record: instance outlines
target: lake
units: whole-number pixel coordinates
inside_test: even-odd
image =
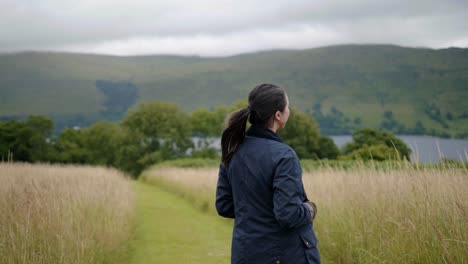
[[[447,139],[429,136],[398,135],[396,136],[401,139],[412,149],[411,160],[415,162],[418,161],[422,163],[433,163],[437,162],[442,158],[468,161],[468,140],[462,139]],[[336,145],[340,148],[352,140],[351,135],[340,135],[336,136],[331,136]],[[210,146],[220,150],[220,138],[209,138]],[[201,147],[201,139],[194,136],[193,140],[197,147]]]
[[[443,158],[468,161],[468,140],[460,139],[448,139],[429,136],[399,135],[396,135],[401,139],[412,149],[411,160],[415,162],[418,161],[424,163],[434,163],[439,161]],[[338,136],[331,136],[335,143],[340,148],[352,140],[351,135],[342,135]]]

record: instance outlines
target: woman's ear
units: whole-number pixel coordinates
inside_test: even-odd
[[[281,112],[280,111],[276,111],[275,116],[275,120],[280,121],[281,119]]]

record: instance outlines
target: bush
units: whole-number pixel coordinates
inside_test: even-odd
[[[371,129],[363,129],[354,131],[352,135],[353,141],[345,145],[344,150],[344,154],[353,159],[359,155],[363,159],[374,159],[378,160],[393,159],[403,159],[410,160],[411,150],[402,140],[389,133]]]
[[[339,149],[331,138],[326,136],[320,136],[319,138],[319,142],[318,157],[321,159],[337,159],[340,153]]]
[[[375,160],[379,161],[388,160],[399,160],[400,158],[398,153],[396,149],[387,146],[383,144],[374,145],[368,146],[366,145],[347,154],[345,158],[356,160]]]
[[[291,113],[285,128],[278,131],[278,135],[283,139],[285,143],[292,147],[300,158],[311,158],[316,159],[318,158],[319,144],[319,133],[317,125],[313,119],[308,115],[301,111],[296,109],[292,109]]]
[[[219,167],[220,163],[221,163],[220,159],[198,158],[180,158],[182,159],[167,160],[157,164],[153,166],[156,167],[172,167],[191,168],[212,167]]]

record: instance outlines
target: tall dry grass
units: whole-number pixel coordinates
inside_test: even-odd
[[[201,210],[207,212],[215,213],[215,192],[214,194],[217,182],[217,170],[213,168],[191,168],[169,167],[155,166],[143,172],[139,178],[143,181],[160,186],[188,200]]]
[[[130,234],[132,226],[135,197],[128,178],[116,170],[98,167],[19,164],[0,163],[0,258],[2,263],[114,263],[125,258],[126,244]]]
[[[425,168],[418,168],[414,166],[400,166],[382,168],[364,166],[347,169],[324,167],[303,174],[303,182],[309,198],[318,204],[318,215],[314,223],[319,241],[319,247],[324,263],[468,263],[468,173],[466,169],[453,168],[447,167],[443,169]],[[143,179],[169,188],[192,201],[199,207],[214,212],[215,189],[218,170],[214,168],[199,168],[189,169],[157,167],[143,173]]]

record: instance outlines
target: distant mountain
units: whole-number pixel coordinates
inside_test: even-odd
[[[322,132],[329,134],[348,133],[357,127],[373,127],[397,133],[428,134],[447,136],[468,137],[468,49],[455,48],[443,49],[408,48],[390,45],[342,45],[296,51],[288,50],[269,51],[218,58],[209,58],[174,56],[134,56],[126,57],[65,53],[30,52],[0,55],[0,119],[20,118],[30,114],[46,114],[52,116],[60,128],[75,125],[85,125],[100,119],[117,120],[123,116],[128,108],[142,101],[157,100],[178,102],[187,111],[202,107],[210,108],[222,104],[230,104],[237,100],[246,98],[249,91],[257,84],[265,82],[277,83],[286,87],[292,105],[310,113],[319,122]]]

